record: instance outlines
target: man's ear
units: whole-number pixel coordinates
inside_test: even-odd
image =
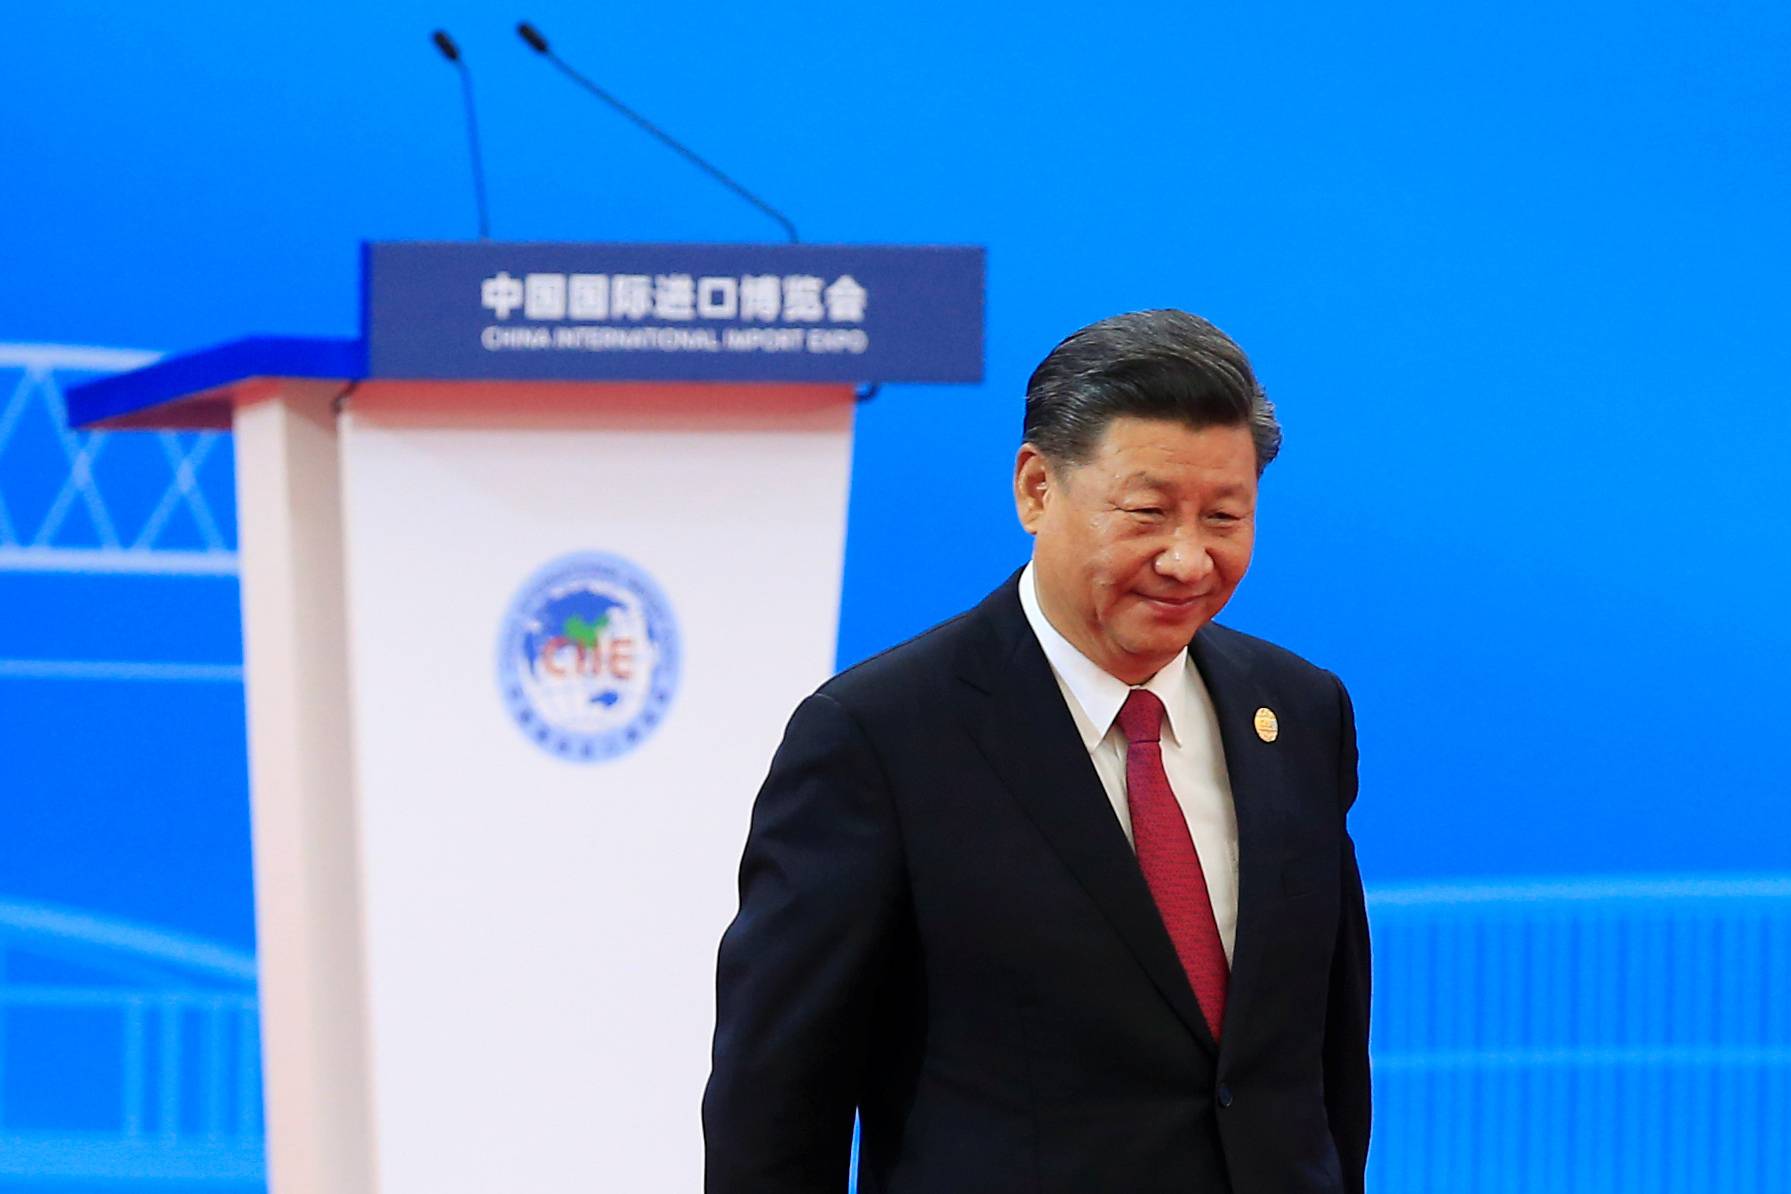
[[[1031,534],[1036,534],[1053,482],[1050,469],[1044,456],[1031,443],[1023,443],[1018,451],[1015,468],[1014,491],[1018,518],[1024,530]]]

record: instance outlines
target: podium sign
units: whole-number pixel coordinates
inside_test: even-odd
[[[576,244],[377,244],[366,247],[366,334],[373,377],[437,378],[788,381],[980,381],[982,368],[984,251],[958,247]]]
[[[701,1186],[700,1096],[708,1067],[716,944],[735,906],[735,873],[752,797],[791,709],[832,670],[856,380],[975,379],[981,372],[981,251],[728,246],[377,245],[368,249],[366,339],[359,341],[254,340],[182,357],[72,391],[71,417],[113,426],[228,425],[235,429],[271,1189],[277,1194],[522,1194],[575,1189],[686,1192]],[[545,342],[545,348],[487,347],[491,327]]]

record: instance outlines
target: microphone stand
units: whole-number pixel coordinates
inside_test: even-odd
[[[476,199],[479,237],[482,241],[490,239],[489,219],[483,168],[477,130],[476,113],[470,71],[453,40],[445,31],[437,30],[432,34],[432,41],[445,58],[456,67],[461,79]]]
[[[545,38],[529,22],[521,22],[517,28],[518,34],[531,48],[545,57],[574,82],[751,204],[780,225],[791,243],[799,243],[797,228],[789,218],[683,143],[576,70],[551,50]]]

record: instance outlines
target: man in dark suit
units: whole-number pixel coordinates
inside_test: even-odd
[[[862,1118],[859,1190],[892,1194],[1295,1194],[1362,1190],[1369,1131],[1369,952],[1362,888],[1345,816],[1356,795],[1356,746],[1351,703],[1336,677],[1268,643],[1211,623],[1250,563],[1258,477],[1279,448],[1280,427],[1241,350],[1208,322],[1176,310],[1102,320],[1060,343],[1032,376],[1014,486],[1021,523],[1035,538],[1032,562],[974,609],[836,677],[797,708],[756,802],[740,875],[741,910],[721,943],[713,1071],[704,1101],[708,1194],[838,1194],[845,1186],[854,1111]]]

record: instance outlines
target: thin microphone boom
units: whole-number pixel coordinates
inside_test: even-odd
[[[800,240],[794,223],[782,213],[684,144],[576,70],[551,50],[545,38],[527,21],[517,25],[517,33],[530,47],[553,63],[556,67],[583,88],[689,161],[781,225],[792,244]]]
[[[479,236],[481,240],[488,240],[490,236],[489,220],[483,166],[478,137],[476,115],[470,71],[453,40],[445,31],[437,30],[432,34],[432,41],[445,58],[456,67],[461,79],[477,209]]]

